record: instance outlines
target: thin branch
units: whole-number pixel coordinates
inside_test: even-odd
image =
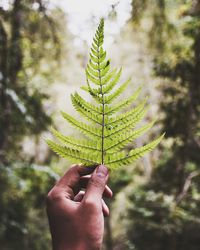
[[[181,193],[177,196],[176,201],[176,203],[180,203],[185,196],[186,196],[189,189],[192,183],[192,179],[195,177],[199,176],[200,175],[200,171],[193,171],[193,172],[189,174],[189,175],[186,179]]]

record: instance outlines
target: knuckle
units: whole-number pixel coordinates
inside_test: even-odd
[[[62,198],[59,192],[56,192],[58,191],[53,189],[47,194],[46,199],[46,205],[49,206],[53,204],[58,203],[61,199]]]
[[[84,201],[84,206],[88,208],[86,209],[95,210],[96,208],[96,206],[95,201],[89,198]]]
[[[71,166],[68,171],[71,172],[77,172],[77,168],[80,166],[76,164],[75,164],[71,165]]]
[[[72,178],[77,178],[79,175],[78,170],[78,166],[76,165],[72,165],[67,171],[67,172],[71,179]]]
[[[49,191],[49,192],[46,197],[46,201],[48,202],[52,201],[52,191]]]
[[[76,167],[77,166],[73,165],[66,171],[70,174],[76,171]]]

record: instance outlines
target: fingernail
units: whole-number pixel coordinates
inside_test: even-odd
[[[99,165],[97,168],[96,172],[99,177],[106,177],[108,174],[108,169],[103,165]]]

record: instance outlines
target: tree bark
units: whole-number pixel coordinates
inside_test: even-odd
[[[7,139],[6,135],[6,131],[5,133],[8,123],[8,119],[9,119],[7,110],[8,102],[6,93],[8,77],[7,79],[7,35],[4,28],[3,23],[0,19],[0,162],[3,158],[3,148],[5,147]]]
[[[6,31],[3,24],[3,20],[0,20],[0,71],[0,130],[0,161],[2,162],[6,161],[4,156],[6,151],[9,146],[9,131],[12,124],[11,113],[12,115],[12,101],[10,97],[7,93],[8,89],[17,90],[17,80],[18,74],[22,67],[22,60],[21,37],[20,31],[21,29],[21,17],[22,7],[21,0],[15,0],[13,4],[13,8],[10,14],[10,29],[11,33],[10,35],[10,39],[8,39],[9,36]]]
[[[8,66],[9,70],[8,71],[10,83],[15,89],[17,86],[17,76],[22,67],[22,57],[21,38],[21,22],[23,7],[21,3],[21,0],[15,0],[14,3],[12,12],[11,17],[11,37],[9,55],[9,59]]]

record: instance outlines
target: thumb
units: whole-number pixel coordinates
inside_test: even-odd
[[[98,201],[101,202],[104,190],[105,189],[108,178],[108,169],[103,165],[99,165],[95,170],[92,175],[87,187],[86,192],[84,198],[86,200],[88,200],[96,202]]]

